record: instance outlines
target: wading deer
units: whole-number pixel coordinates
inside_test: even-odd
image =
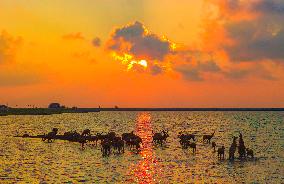
[[[218,153],[218,157],[221,161],[222,158],[224,161],[225,155],[225,148],[223,145],[220,149],[219,147],[217,151]]]
[[[210,142],[213,137],[215,133],[215,131],[210,135],[204,135],[203,138],[203,142],[210,143]]]

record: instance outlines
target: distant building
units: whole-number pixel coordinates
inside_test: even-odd
[[[53,109],[57,109],[61,108],[61,105],[58,103],[53,103],[49,104],[48,108]]]
[[[7,109],[9,107],[6,105],[0,105],[0,109]]]
[[[0,110],[7,110],[9,107],[6,105],[0,105]]]

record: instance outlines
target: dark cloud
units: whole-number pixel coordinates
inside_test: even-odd
[[[135,39],[139,39],[143,36],[145,32],[145,28],[144,28],[143,24],[137,21],[133,24],[132,24],[125,26],[121,28],[116,29],[113,35],[113,39],[117,40],[121,38],[122,38],[126,41],[128,41],[130,42]]]
[[[221,68],[213,61],[205,61],[201,62],[199,61],[196,65],[188,64],[181,65],[174,68],[175,70],[176,71],[182,74],[185,79],[193,81],[202,81],[203,79],[202,73],[210,73],[221,72]]]
[[[258,11],[263,13],[276,14],[284,14],[284,1],[282,0],[263,0],[256,2],[252,8],[254,11]]]
[[[284,30],[280,30],[274,34],[275,33],[270,33],[264,32],[260,33],[260,27],[254,25],[249,22],[240,22],[240,23],[232,25],[228,28],[231,37],[236,39],[237,44],[233,46],[226,46],[225,49],[229,54],[232,60],[237,61],[256,61],[265,59],[280,60],[284,60]],[[258,37],[257,31],[259,35]]]
[[[275,75],[273,71],[271,71],[267,70],[264,66],[260,65],[255,66],[254,64],[253,66],[246,68],[231,67],[231,68],[225,71],[222,71],[222,73],[226,78],[231,79],[237,79],[235,80],[241,79],[245,79],[249,77],[257,77],[266,80],[276,80],[278,79]]]
[[[270,71],[266,69],[262,66],[261,65],[257,66],[252,66],[247,68],[243,68],[231,66],[229,69],[221,69],[215,62],[211,61],[209,62],[200,64],[193,66],[195,65],[186,64],[175,67],[175,71],[181,73],[184,78],[185,79],[191,81],[203,81],[204,79],[203,74],[206,73],[215,73],[223,76],[227,79],[238,80],[242,79],[246,79],[249,77],[255,77],[260,78],[266,80],[278,80],[273,71]]]
[[[271,60],[278,61],[284,60],[284,5],[284,1],[268,0],[263,0],[256,3],[251,3],[250,10],[258,12],[260,14],[257,18],[250,20],[246,20],[232,21],[225,24],[225,28],[230,38],[234,40],[235,44],[228,46],[228,45],[224,47],[233,61],[250,61]]]
[[[217,72],[221,71],[221,68],[213,61],[206,61],[204,62],[199,62],[197,66],[198,70],[204,72]]]
[[[163,70],[160,66],[156,65],[153,65],[151,68],[151,74],[153,75],[157,75],[162,73],[163,71]]]
[[[180,73],[181,73],[184,78],[185,79],[191,81],[201,81],[205,80],[204,75],[205,74],[218,74],[225,77],[227,79],[237,80],[246,79],[249,77],[255,77],[266,80],[277,80],[279,79],[275,76],[275,72],[272,71],[267,69],[262,65],[256,65],[258,66],[253,65],[246,67],[230,66],[230,68],[220,68],[215,61],[204,61],[203,62],[199,62],[195,65],[191,64],[186,64],[180,65],[174,68],[174,70]]]
[[[280,13],[284,13],[284,1],[282,0],[256,0],[258,1],[252,0],[248,0],[244,1],[240,0],[219,0],[225,5],[226,9],[230,11],[230,12],[234,11],[238,11],[246,9],[248,11],[256,11],[262,13],[269,13],[273,14],[276,13],[276,14]]]
[[[5,62],[9,62],[13,61],[17,51],[22,42],[22,39],[20,38],[21,37],[15,38],[8,33],[4,31],[2,31],[2,33],[0,35],[0,64]]]
[[[92,40],[92,44],[94,47],[98,47],[101,46],[101,39],[98,37],[97,37]]]
[[[230,70],[223,73],[226,78],[233,79],[242,79],[248,77],[250,75],[251,71],[247,69],[230,69]]]
[[[201,76],[201,75],[197,68],[187,65],[180,65],[182,66],[178,66],[174,69],[178,72],[181,73],[184,78],[185,79],[191,81],[201,81],[204,79]]]
[[[108,46],[109,49],[114,50],[120,52],[126,52],[132,54],[137,58],[145,58],[152,60],[156,60],[163,61],[168,54],[172,53],[171,44],[168,40],[162,39],[156,34],[149,33],[143,25],[143,24],[139,22],[134,23],[115,30],[113,35]]]

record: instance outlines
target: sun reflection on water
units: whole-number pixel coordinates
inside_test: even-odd
[[[142,160],[138,162],[134,169],[132,171],[135,177],[135,179],[138,183],[143,184],[148,184],[157,183],[156,178],[160,175],[161,171],[159,167],[157,159],[155,157],[153,149],[152,136],[152,128],[151,117],[149,113],[142,113],[138,115],[136,124],[136,128],[135,130],[136,134],[142,138],[143,145],[141,147],[141,151],[139,152],[140,156],[141,154]]]

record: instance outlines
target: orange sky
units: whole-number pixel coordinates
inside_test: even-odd
[[[284,101],[284,31],[284,2],[277,0],[231,0],[225,1],[219,0],[181,1],[163,0],[152,1],[148,0],[92,0],[60,0],[56,1],[46,0],[39,1],[35,0],[1,0],[0,5],[0,104],[26,107],[30,105],[45,107],[51,102],[59,102],[68,106],[91,107],[112,107],[116,104],[120,107],[284,107]]]

